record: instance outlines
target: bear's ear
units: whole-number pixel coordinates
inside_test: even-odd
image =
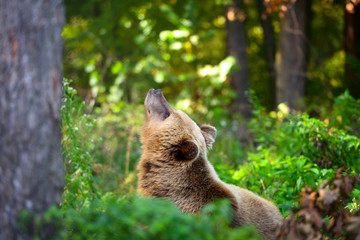
[[[182,142],[179,147],[179,151],[176,157],[177,157],[178,160],[183,160],[187,161],[192,160],[198,157],[199,151],[198,147],[197,146],[193,141],[187,140],[183,142]]]
[[[212,144],[214,143],[217,132],[215,127],[208,125],[203,125],[199,128],[201,128],[202,135],[204,136],[207,148],[210,149],[212,148]]]

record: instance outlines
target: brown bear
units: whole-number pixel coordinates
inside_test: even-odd
[[[139,174],[138,188],[141,195],[149,197],[159,197],[168,199],[175,203],[185,213],[196,213],[205,205],[217,198],[225,198],[230,199],[232,207],[235,213],[232,226],[240,226],[246,224],[254,224],[265,239],[274,239],[277,228],[281,223],[283,219],[278,209],[270,202],[245,189],[222,182],[217,175],[213,167],[207,159],[207,149],[211,148],[216,136],[216,129],[208,125],[199,126],[182,111],[171,108],[160,90],[150,89],[145,100],[146,120],[142,130],[141,141],[143,145],[143,153],[138,166]]]

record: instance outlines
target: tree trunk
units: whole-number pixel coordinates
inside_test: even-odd
[[[21,232],[17,227],[17,216],[20,211],[27,210],[34,214],[41,214],[52,205],[60,202],[64,181],[64,173],[61,149],[60,113],[62,90],[62,79],[61,66],[63,46],[61,36],[64,20],[64,12],[61,0],[0,0],[0,158],[0,239],[31,239],[30,235]],[[40,232],[41,238],[47,238],[52,234],[48,228]]]
[[[227,6],[225,10],[226,20],[226,35],[227,51],[229,56],[233,56],[236,60],[237,65],[239,66],[239,70],[233,72],[230,77],[230,81],[232,88],[236,93],[237,95],[233,104],[234,112],[241,114],[245,121],[251,118],[251,111],[249,106],[249,102],[245,94],[249,89],[249,70],[246,49],[247,44],[246,41],[246,36],[244,24],[245,14],[242,8],[242,4],[241,0],[234,0],[233,5]],[[244,121],[239,124],[238,133],[238,137],[244,144],[248,144],[248,132],[245,125]]]
[[[345,42],[344,47],[346,55],[345,72],[346,84],[352,96],[356,98],[360,98],[360,44],[360,2],[354,5],[351,1],[346,5],[345,12],[345,28],[344,26]]]
[[[275,40],[275,36],[271,18],[266,12],[266,7],[264,3],[264,0],[258,0],[258,10],[262,27],[264,35],[264,42],[266,54],[267,65],[272,97],[272,103],[273,107],[276,107],[276,81],[275,58],[276,51]]]
[[[277,104],[286,103],[291,111],[296,110],[304,110],[305,104],[301,100],[305,97],[306,77],[307,79],[308,52],[309,46],[308,39],[310,7],[310,0],[301,0],[294,3],[289,3],[287,6],[287,10],[284,17],[281,21],[280,44],[280,53],[281,57],[279,66],[280,66],[277,82]]]

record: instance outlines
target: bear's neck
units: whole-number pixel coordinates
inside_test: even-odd
[[[230,191],[218,177],[212,165],[210,164],[205,156],[200,155],[198,159],[193,162],[186,165],[182,164],[176,165],[164,164],[164,161],[154,159],[150,162],[145,159],[142,159],[139,176],[139,187],[141,191],[145,196],[149,196],[166,198],[172,201],[184,212],[194,213],[200,210],[203,206],[217,198],[226,198],[233,199],[234,197]],[[158,160],[159,164],[156,163]]]

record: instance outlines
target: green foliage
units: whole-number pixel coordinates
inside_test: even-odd
[[[357,189],[356,187],[352,192],[350,198],[351,198],[351,202],[348,203],[346,207],[351,213],[360,212],[360,189],[359,185]]]
[[[97,124],[93,134],[102,138],[102,144],[94,155],[93,161],[95,166],[94,172],[95,181],[102,193],[111,192],[115,191],[120,194],[127,194],[135,192],[135,183],[136,179],[133,172],[135,170],[136,164],[141,155],[140,134],[141,127],[144,117],[144,108],[142,105],[128,104],[124,105],[122,101],[117,104],[107,104],[102,108],[96,108],[95,113],[97,116]],[[125,182],[130,184],[124,184]]]
[[[50,208],[43,216],[33,216],[28,212],[22,212],[19,226],[26,232],[35,239],[39,237],[40,229],[45,228],[53,230],[53,235],[51,239],[175,239],[185,239],[189,238],[194,239],[244,239],[259,240],[261,239],[255,227],[251,225],[247,225],[240,228],[229,228],[232,212],[229,201],[225,200],[216,201],[208,205],[195,215],[184,214],[172,203],[167,200],[161,199],[142,199],[137,197],[125,198],[110,194],[111,195],[105,195],[100,199],[91,201],[86,208],[76,209],[70,207],[65,209]]]
[[[297,116],[287,114],[284,108],[266,115],[255,98],[254,117],[248,125],[254,135],[256,150],[248,152],[247,163],[235,169],[224,164],[216,166],[221,178],[232,183],[249,189],[275,201],[284,212],[285,216],[293,208],[301,190],[304,186],[316,187],[326,179],[332,179],[335,175],[335,169],[341,168],[354,174],[360,172],[360,139],[334,127],[334,125],[347,129],[351,132],[358,129],[359,124],[353,121],[339,122],[329,125],[325,122],[312,118],[305,114]],[[346,117],[358,112],[358,105],[354,105],[354,100],[346,93],[335,99],[334,111],[341,116]],[[340,106],[346,106],[343,110]]]
[[[63,138],[62,143],[66,169],[67,174],[66,179],[66,187],[63,196],[63,203],[64,207],[73,206],[73,207],[82,208],[92,200],[108,192],[115,192],[123,194],[131,194],[135,192],[135,184],[136,178],[132,172],[135,168],[136,162],[140,155],[140,145],[139,134],[144,112],[143,107],[138,105],[124,105],[122,101],[117,104],[107,104],[105,108],[95,108],[94,113],[97,117],[96,119],[88,114],[91,110],[91,106],[85,104],[70,85],[71,82],[64,80],[64,97],[62,107],[62,124]],[[125,176],[125,172],[132,173]]]
[[[345,93],[334,99],[334,105],[332,114],[330,117],[330,126],[342,129],[351,134],[360,137],[360,132],[359,128],[360,124],[360,100],[356,100],[350,95],[347,90]]]
[[[171,203],[165,200],[157,199],[145,199],[133,198],[126,200],[115,197],[111,197],[106,200],[97,201],[93,201],[89,208],[83,209],[81,211],[69,210],[64,213],[64,218],[65,230],[59,234],[59,239],[185,239],[189,238],[194,239],[260,239],[255,228],[250,226],[234,229],[229,229],[229,221],[231,213],[229,203],[230,202],[224,201],[209,205],[198,214],[194,215],[187,215],[182,213]]]
[[[93,99],[99,106],[108,103],[139,103],[149,88],[162,88],[170,100],[177,99],[189,111],[208,113],[215,116],[221,112],[221,116],[231,116],[227,110],[228,103],[234,96],[228,81],[213,72],[219,67],[223,73],[226,69],[221,63],[226,60],[225,19],[223,7],[233,1],[214,0],[205,3],[190,0],[180,1],[176,0],[166,1],[134,1],[126,0],[115,2],[109,0],[80,2],[65,0],[67,21],[63,34],[65,42],[64,70],[65,76],[74,79],[74,84],[87,99]],[[311,32],[309,42],[311,53],[309,61],[309,69],[306,100],[309,110],[318,114],[324,111],[324,106],[329,107],[330,100],[351,85],[343,81],[345,57],[342,38],[344,18],[343,5],[330,2],[314,1],[312,5]],[[274,109],[274,97],[270,91],[271,87],[266,56],[263,31],[260,20],[257,1],[244,1],[244,23],[247,36],[247,51],[250,74],[250,86],[259,93],[260,102],[268,109]],[[276,43],[280,29],[280,18],[274,13],[271,17],[274,28]],[[329,37],[324,42],[324,34]],[[338,24],[328,24],[333,21]],[[347,61],[354,65],[351,59]]]
[[[234,95],[225,79],[235,61],[225,57],[224,52],[225,47],[223,30],[225,19],[222,8],[216,2],[209,2],[205,5],[192,1],[126,1],[114,2],[107,0],[100,3],[92,1],[80,4],[72,1],[66,1],[68,21],[62,34],[65,40],[65,58],[64,65],[65,75],[73,79],[75,83],[87,97],[95,99],[98,104],[105,108],[107,104],[118,104],[139,103],[149,88],[162,88],[164,92],[171,100],[176,96],[179,100],[182,109],[209,112],[215,107],[217,112],[222,111]],[[216,51],[208,51],[208,49],[220,49]],[[198,97],[201,92],[202,98]]]
[[[77,95],[76,90],[69,86],[70,82],[64,78],[64,96],[61,109],[63,140],[62,138],[63,154],[65,159],[66,177],[66,186],[63,195],[62,207],[66,208],[70,206],[80,208],[87,204],[98,195],[98,191],[94,184],[94,181],[92,173],[91,154],[94,150],[97,143],[89,134],[95,126],[96,121],[89,115],[84,113],[85,104],[82,101]]]

